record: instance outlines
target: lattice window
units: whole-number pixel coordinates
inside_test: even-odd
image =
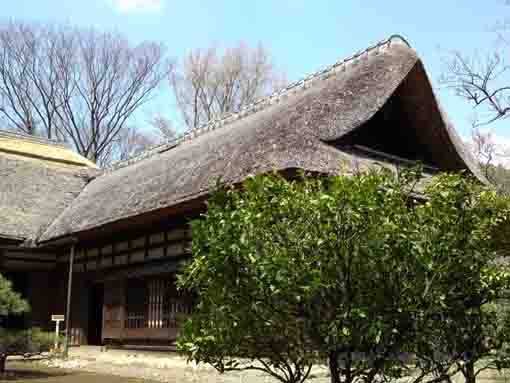
[[[191,313],[191,299],[177,290],[175,286],[175,279],[171,278],[153,278],[149,279],[129,280],[127,284],[126,293],[126,319],[125,324],[126,328],[177,328],[181,319]]]
[[[147,327],[146,302],[147,290],[145,281],[138,279],[132,279],[127,281],[126,288],[126,311],[125,328],[143,328]]]
[[[148,281],[148,325],[149,328],[163,328],[163,313],[165,296],[165,292],[166,288],[170,281],[158,279]]]
[[[183,319],[191,314],[192,305],[192,301],[189,295],[184,294],[176,289],[175,279],[166,285],[163,309],[162,326],[165,328],[175,328],[179,327],[179,322]]]

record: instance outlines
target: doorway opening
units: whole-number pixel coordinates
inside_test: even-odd
[[[102,345],[102,334],[103,312],[104,290],[104,284],[93,284],[90,289],[89,304],[88,336],[87,340],[89,345]]]

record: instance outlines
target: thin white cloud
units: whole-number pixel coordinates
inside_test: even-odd
[[[163,0],[110,0],[110,3],[114,6],[117,11],[122,13],[139,12],[159,12],[162,8],[163,4],[162,3]]]

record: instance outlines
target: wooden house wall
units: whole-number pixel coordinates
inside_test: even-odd
[[[86,274],[77,273],[73,275],[73,285],[71,311],[70,345],[74,345],[87,344],[88,334],[89,295],[90,279]],[[55,290],[55,294],[50,297],[53,302],[47,315],[49,321],[52,314],[61,315],[66,315],[67,288],[68,284],[68,274],[66,269],[62,265],[54,272],[54,276],[57,286]],[[51,325],[54,330],[55,323],[51,321]],[[61,325],[63,331],[65,326]]]
[[[188,225],[182,224],[163,231],[144,233],[132,234],[132,237],[120,235],[113,240],[96,244],[82,245],[77,246],[74,264],[74,272],[79,273],[86,272],[103,271],[111,269],[134,266],[155,261],[185,256],[190,254],[190,241],[191,235]],[[68,262],[63,257],[62,262]]]
[[[107,281],[104,286],[103,322],[102,331],[102,339],[123,339],[123,328],[125,299],[124,288],[124,280]]]
[[[153,231],[118,234],[112,240],[93,243],[77,243],[73,272],[73,285],[71,315],[71,344],[87,344],[89,328],[90,296],[91,287],[98,282],[104,285],[104,294],[101,338],[106,342],[166,343],[174,340],[178,332],[178,326],[150,326],[151,313],[147,311],[144,326],[129,328],[126,316],[126,303],[128,287],[132,280],[157,281],[168,281],[176,271],[168,265],[179,262],[190,256],[190,245],[191,233],[188,225],[183,222],[165,227],[157,226]],[[65,313],[65,295],[67,291],[67,273],[61,273],[57,297],[56,313]],[[67,258],[62,256],[59,260],[59,269],[64,270],[67,266]],[[148,295],[145,303],[147,310],[155,305],[149,302],[150,297]]]

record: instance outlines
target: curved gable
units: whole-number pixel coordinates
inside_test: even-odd
[[[421,61],[417,60],[412,68],[385,102],[370,119],[348,130],[342,130],[341,134],[332,139],[339,148],[364,147],[403,158],[422,162],[439,170],[448,171],[458,171],[467,170],[481,180],[485,180],[476,161],[467,149],[459,137],[440,106]]]

